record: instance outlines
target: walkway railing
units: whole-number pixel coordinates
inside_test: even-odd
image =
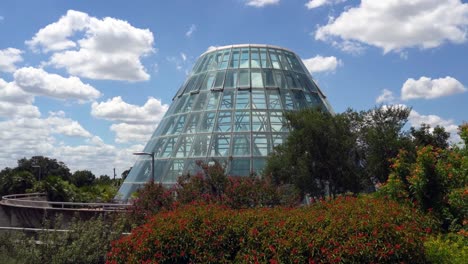
[[[46,193],[30,193],[28,194],[15,194],[3,196],[1,203],[8,206],[24,207],[35,208],[54,209],[73,210],[88,210],[108,212],[123,211],[128,208],[131,204],[107,203],[90,203],[68,202],[58,202],[46,201]]]

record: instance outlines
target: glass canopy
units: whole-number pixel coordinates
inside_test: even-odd
[[[144,148],[144,152],[154,153],[154,180],[165,185],[174,185],[180,175],[197,173],[200,169],[195,162],[200,160],[208,162],[214,159],[225,163],[228,174],[232,176],[247,176],[254,173],[260,174],[265,165],[266,158],[273,148],[284,141],[289,131],[285,123],[284,112],[319,106],[329,112],[333,112],[325,97],[315,83],[300,59],[295,53],[280,47],[264,45],[234,45],[217,48],[206,52],[200,56],[188,78],[175,95],[169,109]],[[119,191],[118,198],[127,200],[138,187],[151,180],[151,155],[139,157]]]

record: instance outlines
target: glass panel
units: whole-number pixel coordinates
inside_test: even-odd
[[[268,109],[282,109],[280,97],[279,92],[279,90],[267,90],[267,95]]]
[[[216,129],[216,131],[223,132],[230,132],[232,128],[232,113],[229,111],[220,111],[218,115]]]
[[[184,105],[186,101],[189,96],[190,95],[186,95],[182,96],[177,102],[176,101],[177,105],[174,110],[174,114],[180,113],[183,108]]]
[[[318,94],[314,93],[308,94],[310,93],[306,93],[305,96],[307,101],[310,106],[315,107],[323,107],[322,101],[319,96]]]
[[[215,157],[224,156],[229,156],[229,148],[231,139],[231,135],[229,134],[215,134],[212,141],[210,155]]]
[[[170,157],[177,141],[177,137],[171,137],[167,139],[166,147],[165,145],[164,151],[162,151],[159,157]]]
[[[294,97],[295,101],[294,99],[296,105],[295,106],[296,109],[302,109],[307,108],[307,105],[303,91],[299,91],[295,90],[297,91],[293,91]]]
[[[207,93],[201,93],[197,95],[198,97],[197,101],[196,102],[193,107],[193,110],[196,111],[204,110],[205,107],[207,103]]]
[[[205,79],[202,84],[200,89],[203,90],[208,90],[212,88],[215,78],[216,72],[211,72],[207,74]]]
[[[287,82],[289,88],[300,89],[301,89],[301,86],[297,79],[295,78],[294,77],[295,74],[291,74],[287,72],[285,72],[285,75]]]
[[[290,92],[286,90],[281,93],[282,101],[284,108],[284,109],[288,110],[292,110],[294,109],[294,105],[291,93]]]
[[[251,73],[251,77],[252,87],[257,88],[262,88],[264,87],[262,75],[261,71],[252,71]]]
[[[203,173],[202,170],[198,164],[197,166],[197,163],[200,159],[201,158],[196,158],[198,159],[191,159],[186,161],[185,168],[183,174],[184,175],[190,174],[191,175],[196,175],[199,173]],[[202,159],[200,160],[204,161],[204,159]]]
[[[285,130],[285,126],[283,112],[273,111],[275,112],[270,112],[269,116],[270,118],[271,131],[274,132],[281,132]]]
[[[193,113],[189,118],[184,133],[190,134],[195,133],[197,132],[197,128],[199,123],[200,118],[202,114],[203,113]]]
[[[202,132],[210,132],[213,130],[215,118],[216,116],[215,112],[206,112],[203,117],[201,122],[200,125],[199,131]]]
[[[165,125],[165,126],[161,134],[162,135],[167,135],[171,134],[172,131],[175,125],[176,118],[179,116],[173,116],[171,117],[170,117]]]
[[[239,83],[238,87],[250,87],[250,77],[249,70],[245,69],[241,69],[239,73]]]
[[[214,53],[209,54],[207,55],[208,57],[204,65],[203,64],[203,68],[201,72],[203,72],[207,71],[208,68],[211,64],[214,58]]]
[[[173,134],[177,134],[181,132],[182,132],[183,128],[184,128],[187,115],[183,114],[185,115],[181,115],[178,120],[175,124],[174,129],[172,133]]]
[[[252,114],[252,131],[263,132],[268,131],[268,127],[267,112],[261,111],[253,111]]]
[[[240,53],[238,48],[234,49],[233,50],[229,65],[229,68],[238,68],[239,64]]]
[[[214,83],[213,89],[219,89],[223,88],[224,79],[225,75],[225,71],[218,71],[216,74],[216,79]]]
[[[207,105],[206,110],[216,110],[218,108],[218,104],[220,96],[220,93],[216,92],[212,93],[209,93],[209,97]]]
[[[280,59],[281,63],[281,64],[283,67],[283,69],[287,70],[291,70],[291,68],[288,61],[286,59],[282,53],[278,51],[278,53],[277,53]]]
[[[260,68],[260,59],[258,49],[254,48],[252,48],[251,51],[251,68]]]
[[[277,69],[281,69],[281,64],[280,66],[279,58],[275,51],[271,49],[269,49],[269,52],[271,61],[273,68]]]
[[[193,146],[193,148],[191,156],[196,157],[204,157],[207,155],[211,137],[211,135],[199,134],[201,135],[196,136]]]
[[[265,134],[253,134],[253,155],[256,156],[267,156],[271,151],[271,143],[268,136]]]
[[[202,61],[197,65],[197,69],[196,69],[195,73],[197,73],[201,72],[208,57],[207,55],[204,55],[203,59],[198,59]]]
[[[184,110],[180,112],[183,113],[191,111],[192,107],[193,104],[196,98],[198,98],[198,95],[194,94],[196,95],[190,95],[189,94],[188,99],[183,109]]]
[[[191,91],[196,91],[200,90],[206,75],[206,73],[201,73],[198,77],[196,81],[193,86],[193,90],[192,88]]]
[[[223,95],[221,102],[220,109],[231,109],[233,108],[234,98],[234,91],[230,90],[224,90]]]
[[[155,157],[160,156],[167,140],[166,138],[159,138],[157,141],[157,142],[154,147],[150,150],[147,152],[154,152]]]
[[[287,134],[283,133],[279,134],[272,134],[272,144],[273,148],[281,144],[285,141],[285,138]]]
[[[224,88],[234,88],[237,86],[237,82],[238,72],[237,70],[228,70],[226,74],[226,76],[224,84]]]
[[[190,152],[193,141],[193,136],[182,136],[184,137],[180,137],[180,138],[177,149],[174,154],[174,156],[179,158],[188,157],[188,156]]]
[[[260,50],[261,66],[263,68],[270,68],[272,67],[270,61],[269,56],[267,56],[267,52],[265,48],[261,48]]]
[[[225,69],[227,68],[230,56],[230,49],[226,50],[225,51],[223,54],[222,60],[220,64],[218,64],[218,69]]]
[[[266,159],[262,158],[254,158],[253,161],[253,173],[254,173],[258,175],[262,175],[263,173],[263,171],[266,166]]]
[[[250,131],[250,111],[236,111],[235,114],[235,124],[234,122],[235,131]]]
[[[247,48],[243,48],[241,51],[240,65],[239,68],[249,68],[249,49]]]
[[[316,86],[305,74],[301,74],[301,78],[303,83],[304,83],[307,90],[311,92],[317,92],[318,90]]]
[[[237,91],[236,105],[235,109],[250,109],[250,91],[240,90]]]
[[[250,134],[238,134],[234,136],[233,143],[233,148],[232,155],[235,156],[250,156]]]
[[[231,161],[231,168],[229,174],[232,176],[249,176],[251,172],[250,169],[250,159],[236,159]]]
[[[259,90],[252,90],[252,109],[266,109],[266,102],[265,93],[263,89]]]
[[[276,86],[283,89],[287,89],[286,81],[284,77],[282,72],[280,71],[274,71],[274,79],[275,77]]]
[[[286,55],[288,59],[292,66],[293,70],[297,71],[298,72],[304,72],[302,67],[301,66],[300,62],[297,60],[296,56],[290,53],[286,53]]]
[[[265,87],[277,87],[276,83],[275,85],[275,79],[272,70],[265,70],[263,71]]]
[[[166,177],[164,180],[164,182],[171,183],[175,183],[180,176],[182,176],[182,174],[184,166],[184,161],[186,160],[180,159],[175,159],[170,165],[166,175]]]

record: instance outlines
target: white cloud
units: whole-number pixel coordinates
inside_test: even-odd
[[[19,62],[23,61],[21,54],[22,54],[22,51],[18,49],[12,48],[6,48],[8,49],[0,50],[0,71],[9,72],[13,72],[17,69],[16,68],[15,64]]]
[[[39,109],[35,106],[32,105],[34,98],[32,95],[28,94],[21,89],[13,82],[6,82],[0,78],[0,117],[10,118],[27,117],[31,118],[40,116]]]
[[[328,57],[324,57],[319,55],[315,56],[315,57],[303,60],[303,62],[306,67],[309,71],[310,73],[314,73],[331,71],[335,71],[337,67],[343,65],[342,61],[333,56]]]
[[[14,73],[15,83],[22,89],[33,94],[47,96],[59,99],[75,99],[81,102],[96,99],[101,96],[100,92],[90,85],[84,83],[78,78],[73,76],[66,78],[56,74],[51,74],[44,71],[45,70],[30,67],[26,67],[18,70]]]
[[[330,5],[340,3],[347,1],[348,0],[309,0],[305,5],[308,9],[312,9],[317,8],[324,5]]]
[[[115,97],[107,101],[99,103],[96,102],[92,104],[92,109],[91,114],[95,117],[121,123],[111,125],[110,130],[116,133],[116,142],[118,143],[135,142],[142,143],[146,142],[163,117],[168,108],[168,104],[163,104],[160,100],[150,97],[143,106],[132,105],[123,101],[121,97]]]
[[[78,122],[71,119],[65,117],[65,113],[62,111],[57,112],[51,112],[49,117],[45,121],[50,128],[52,133],[65,135],[72,137],[83,137],[88,138],[92,137],[91,133],[82,127]]]
[[[189,38],[191,37],[194,32],[195,32],[197,28],[195,24],[192,24],[189,29],[185,34],[186,37]]]
[[[435,79],[431,79],[423,76],[418,80],[410,78],[403,85],[401,91],[402,95],[401,96],[403,100],[415,99],[419,98],[430,99],[466,92],[467,88],[462,85],[459,81],[452,77],[448,76],[444,78]]]
[[[383,88],[382,93],[376,100],[376,103],[392,103],[395,99],[395,98],[392,91],[385,89],[384,90]]]
[[[54,51],[48,64],[58,68],[65,68],[70,74],[93,79],[125,80],[132,81],[148,80],[149,76],[141,62],[140,58],[154,52],[153,45],[154,40],[153,35],[149,30],[136,28],[125,21],[109,17],[98,19],[81,12],[69,10],[66,15],[61,17],[58,21],[43,28],[36,33],[32,40],[25,42],[31,49],[45,52]],[[75,36],[84,31],[84,38],[75,42],[69,38]]]
[[[446,120],[436,115],[422,115],[417,112],[413,110],[410,113],[410,114],[408,119],[412,126],[419,127],[423,124],[429,124],[432,129],[437,126],[441,126],[445,128],[445,131],[450,133],[451,135],[450,141],[456,143],[460,142],[461,140],[458,134],[457,135],[458,130],[458,126],[454,122],[454,121],[450,119]]]
[[[468,24],[468,4],[463,3],[459,0],[415,0],[411,1],[403,0],[380,1],[368,0],[363,0],[358,7],[351,8],[341,13],[339,17],[331,20],[325,25],[318,28],[315,34],[316,40],[331,41],[348,41],[376,46],[383,49],[384,53],[392,51],[400,51],[405,48],[418,47],[425,49],[437,47],[446,42],[461,43],[466,41]]]
[[[279,3],[281,1],[279,0],[247,0],[246,3],[246,5],[256,7],[263,7],[269,5],[275,5]]]
[[[185,62],[187,59],[187,57],[185,53],[181,52],[180,54],[183,61]]]

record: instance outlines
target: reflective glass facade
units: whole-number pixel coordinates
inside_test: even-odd
[[[264,167],[267,156],[275,146],[282,143],[289,132],[284,120],[284,112],[311,107],[321,107],[329,111],[333,111],[324,96],[297,55],[287,49],[265,45],[236,45],[216,48],[201,55],[188,78],[177,92],[169,109],[145,147],[144,152],[155,153],[155,181],[168,185],[174,184],[179,176],[188,173],[194,174],[201,169],[194,163],[199,160],[208,161],[215,159],[227,163],[227,174],[234,176],[246,176],[252,173],[260,173]],[[128,199],[137,188],[151,179],[151,156],[140,156],[119,191],[119,198]]]

